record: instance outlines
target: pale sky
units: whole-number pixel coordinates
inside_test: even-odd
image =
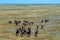
[[[0,4],[60,4],[60,0],[0,0]]]

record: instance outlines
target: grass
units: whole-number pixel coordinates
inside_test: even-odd
[[[59,35],[60,31],[60,6],[56,5],[55,6],[49,5],[51,6],[43,5],[45,6],[41,5],[42,6],[38,5],[33,5],[27,6],[29,5],[25,6],[0,6],[0,40],[60,40],[60,33]],[[16,38],[15,33],[16,29],[21,27],[23,25],[21,24],[17,25],[19,26],[15,26],[14,21],[15,20],[19,20],[23,21],[24,20],[32,21],[35,23],[32,25],[26,27],[31,27],[33,32],[32,31],[31,37],[26,37],[26,34],[24,37],[20,37],[20,33]],[[39,32],[38,37],[34,37],[34,30],[36,29],[36,25],[40,25],[39,26]],[[48,19],[51,21],[47,23],[41,23],[42,18],[43,19]],[[40,29],[41,25],[40,27],[41,24],[44,24],[44,29]],[[9,19],[10,20],[14,22],[12,24],[8,24]]]

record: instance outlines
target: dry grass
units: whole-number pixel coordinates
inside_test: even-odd
[[[0,8],[2,8],[0,9],[0,40],[60,40],[60,6],[57,6],[57,5],[53,6],[50,5],[50,6],[47,6],[47,5],[43,6],[41,5],[41,6],[35,5],[34,6],[32,5],[32,6],[30,5],[30,6],[5,6],[5,7],[4,6],[0,6]],[[34,25],[31,25],[30,27],[32,28],[32,31],[34,31],[36,27],[37,24],[39,25],[39,34],[38,34],[38,37],[34,37],[34,32],[32,32],[31,37],[28,38],[28,37],[25,36],[21,38],[19,33],[19,36],[18,36],[17,37],[15,36],[15,32],[17,28],[21,27],[22,25],[20,24],[16,27],[14,23],[11,24],[8,24],[8,22],[9,20],[14,21],[14,20],[21,20],[22,21],[22,20],[28,20],[29,21],[39,22],[34,24]],[[49,19],[51,21],[47,23],[41,23],[41,21],[42,19]],[[41,24],[44,24],[45,26],[44,29],[40,29],[40,26]],[[5,9],[11,9],[11,10],[5,10]],[[18,10],[18,9],[23,9],[23,10]],[[16,9],[16,10],[12,10],[12,9]],[[3,9],[1,10],[1,9]],[[29,26],[28,27],[29,27]]]

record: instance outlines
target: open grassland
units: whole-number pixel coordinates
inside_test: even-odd
[[[0,40],[60,40],[60,5],[0,5]],[[15,26],[14,21],[15,20],[19,20],[23,21],[24,20],[32,21],[35,23],[32,25],[30,25],[30,27],[31,27],[33,32],[31,33],[31,37],[26,37],[26,34],[24,37],[20,37],[20,33],[19,36],[16,37],[15,34],[16,29],[21,27],[23,25],[21,24],[17,25],[19,26]],[[34,37],[34,30],[36,29],[36,25],[39,25],[39,32],[38,37]],[[41,23],[42,18],[43,19],[47,19],[51,20],[47,23]],[[44,29],[40,29],[41,24],[44,24]],[[14,22],[12,24],[8,24],[9,19],[10,20]],[[29,27],[29,26],[28,26],[28,27]]]

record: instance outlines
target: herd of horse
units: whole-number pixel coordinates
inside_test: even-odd
[[[22,24],[24,25],[19,28],[17,28],[16,33],[15,31],[17,37],[20,32],[21,37],[23,37],[23,35],[27,35],[27,37],[30,37],[31,33],[32,32],[31,27],[26,28],[25,26],[34,24],[34,22],[25,21],[24,20]],[[39,27],[40,26],[36,25],[36,30],[35,28],[34,36],[37,37],[39,30],[38,32]],[[22,21],[19,21],[15,20],[14,22],[16,26],[20,24]],[[41,20],[41,22],[45,22],[46,23],[50,21],[47,19],[43,20]],[[45,28],[44,27],[44,25],[41,25],[41,29]],[[8,21],[10,25],[12,22],[12,21]]]

